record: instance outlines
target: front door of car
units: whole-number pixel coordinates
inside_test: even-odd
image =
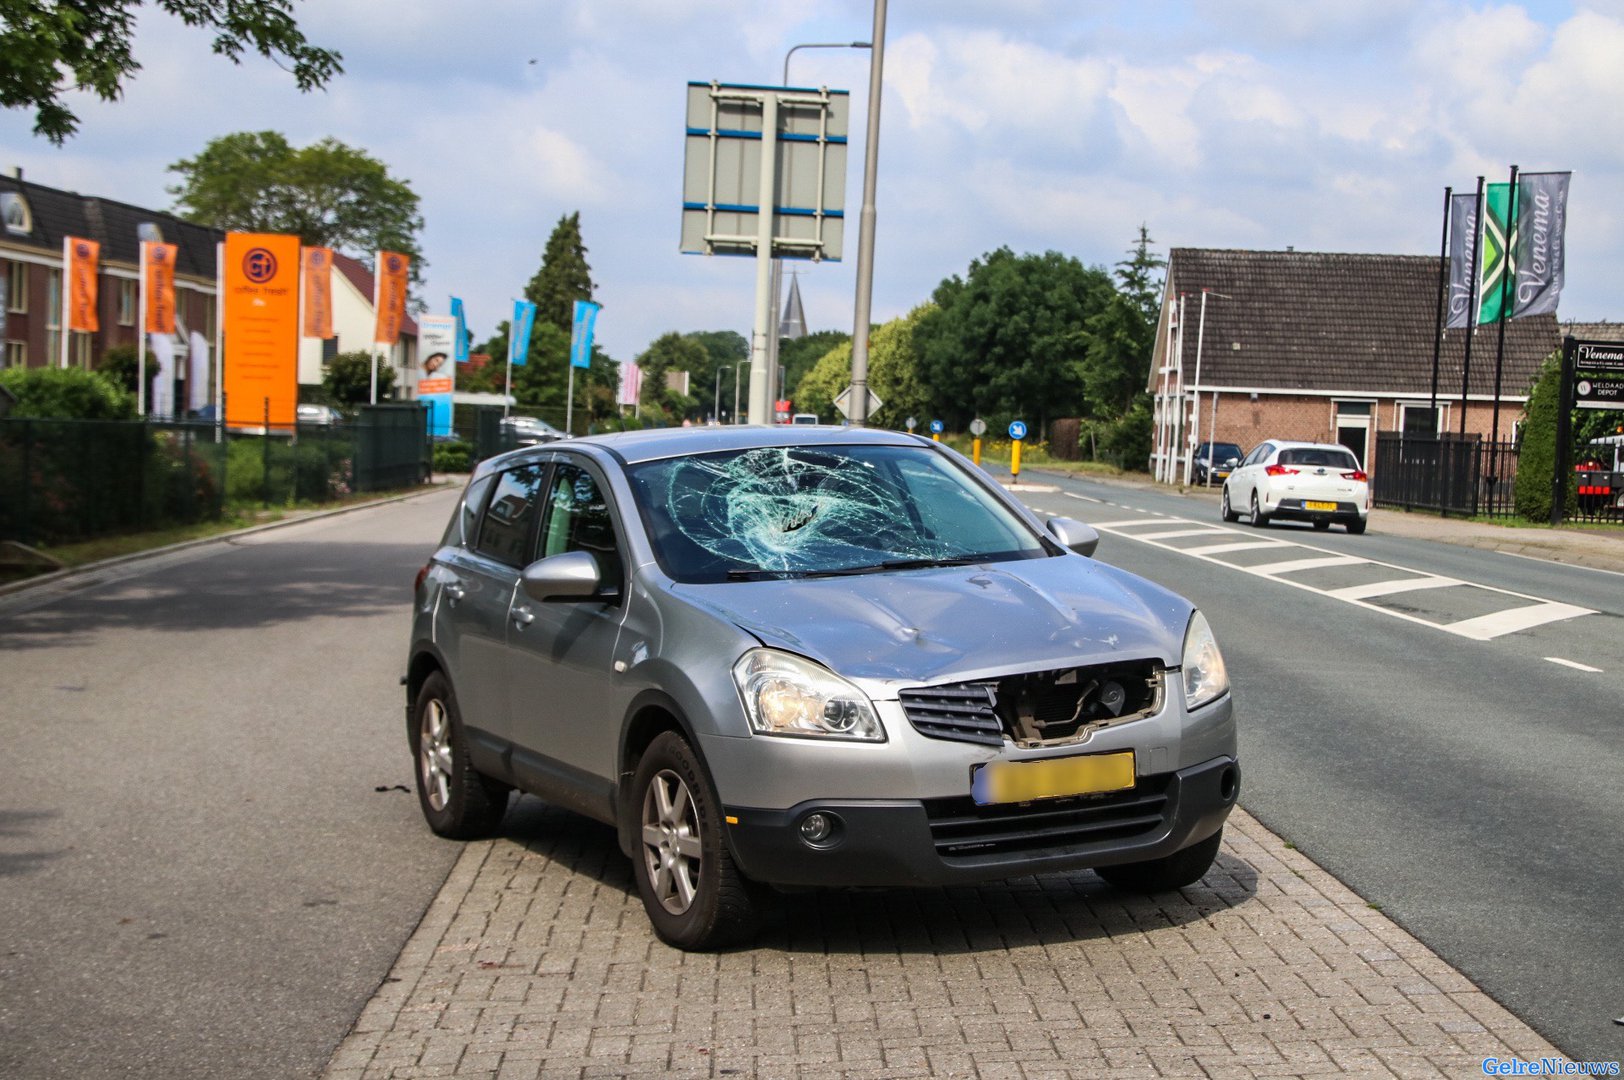
[[[534,463],[507,470],[496,476],[476,529],[465,545],[450,552],[445,561],[452,578],[442,586],[442,606],[450,631],[444,647],[464,724],[502,739],[509,738],[505,686],[509,612],[527,550],[546,471],[546,463]]]
[[[1252,491],[1255,486],[1255,474],[1258,462],[1265,456],[1264,446],[1260,446],[1253,449],[1229,477],[1230,505],[1237,512],[1246,512]]]
[[[543,500],[543,516],[531,554],[533,560],[572,551],[588,551],[597,561],[603,586],[599,596],[588,600],[538,602],[520,590],[515,595],[509,621],[508,706],[515,743],[514,768],[543,771],[542,778],[595,787],[614,777],[621,721],[629,703],[614,667],[616,645],[625,614],[627,588],[623,541],[603,478],[581,460],[571,457],[556,461]]]

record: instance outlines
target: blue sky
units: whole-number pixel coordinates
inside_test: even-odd
[[[1018,251],[1060,250],[1092,264],[1113,265],[1146,222],[1159,250],[1174,246],[1410,253],[1436,253],[1444,185],[1469,188],[1479,173],[1502,180],[1508,168],[1573,170],[1564,318],[1624,320],[1624,0],[1502,5],[1426,0],[1193,0],[1187,3],[1088,3],[1059,0],[892,2],[882,104],[874,318],[902,315],[978,255],[1004,244]],[[330,135],[382,158],[423,197],[426,301],[438,312],[463,295],[475,333],[487,336],[536,268],[548,233],[561,214],[579,211],[601,302],[598,339],[615,359],[631,359],[665,330],[751,329],[754,278],[751,260],[678,254],[683,85],[690,79],[775,83],[787,49],[798,42],[867,40],[873,15],[868,3],[830,0],[816,6],[748,0],[498,0],[456,5],[430,0],[328,0],[297,6],[309,38],[344,53],[346,72],[325,92],[301,96],[285,73],[254,57],[238,68],[209,54],[208,36],[152,11],[141,16],[136,57],[145,65],[117,104],[76,99],[82,132],[60,150],[31,135],[31,115],[0,113],[0,165],[19,165],[36,181],[145,205],[168,207],[166,166],[230,131],[276,129],[300,145]],[[817,49],[795,54],[790,82],[851,90],[855,125],[846,198],[854,214],[860,195],[868,53]],[[856,230],[845,263],[807,267],[800,283],[812,328],[852,329]]]

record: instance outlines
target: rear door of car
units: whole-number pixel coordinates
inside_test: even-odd
[[[588,551],[597,560],[604,587],[599,598],[579,601],[536,601],[520,590],[514,594],[509,622],[508,705],[514,737],[516,770],[540,771],[544,780],[563,780],[572,787],[603,788],[614,775],[621,722],[631,700],[614,667],[616,646],[626,611],[627,584],[624,531],[608,485],[598,467],[580,455],[559,454],[542,497],[542,515],[529,552],[531,561],[570,551]]]
[[[505,470],[494,477],[476,530],[466,547],[443,550],[443,564],[451,579],[442,583],[442,606],[449,635],[445,650],[464,724],[503,739],[510,738],[506,694],[508,620],[518,580],[530,543],[546,470],[545,462],[533,462]]]

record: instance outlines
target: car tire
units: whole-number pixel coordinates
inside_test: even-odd
[[[1312,522],[1313,528],[1317,531],[1325,531],[1329,530],[1331,523],[1328,521],[1316,520]]]
[[[1095,870],[1107,882],[1120,890],[1153,893],[1181,888],[1199,881],[1211,869],[1220,848],[1223,830],[1221,828],[1208,838],[1163,858],[1139,862],[1100,867]]]
[[[443,674],[435,671],[425,680],[416,697],[409,735],[420,807],[430,828],[439,836],[462,840],[482,838],[494,832],[505,814],[510,788],[478,772],[471,763],[465,731],[451,686]]]
[[[720,803],[694,751],[680,734],[666,731],[655,738],[641,758],[634,775],[632,808],[636,843],[634,874],[645,909],[657,935],[670,946],[691,951],[711,951],[748,938],[756,930],[761,889],[738,872],[723,836]]]
[[[1358,535],[1363,534],[1366,530],[1367,523],[1366,519],[1360,518],[1355,520],[1351,520],[1347,523],[1346,527],[1348,534]]]
[[[1233,510],[1230,501],[1229,489],[1227,484],[1222,488],[1220,512],[1222,520],[1227,523],[1233,523],[1239,521],[1240,515]]]
[[[1258,498],[1255,489],[1251,495],[1250,506],[1250,524],[1254,527],[1263,528],[1269,524],[1269,516],[1261,512]]]

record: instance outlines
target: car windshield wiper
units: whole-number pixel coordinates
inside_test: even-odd
[[[976,554],[950,557],[930,557],[886,560],[876,564],[824,570],[815,570],[804,572],[807,577],[850,576],[900,570],[960,566],[984,562],[987,556]]]
[[[726,571],[726,579],[730,581],[738,581],[776,579],[807,576],[808,571],[767,568],[745,567],[736,567]]]

